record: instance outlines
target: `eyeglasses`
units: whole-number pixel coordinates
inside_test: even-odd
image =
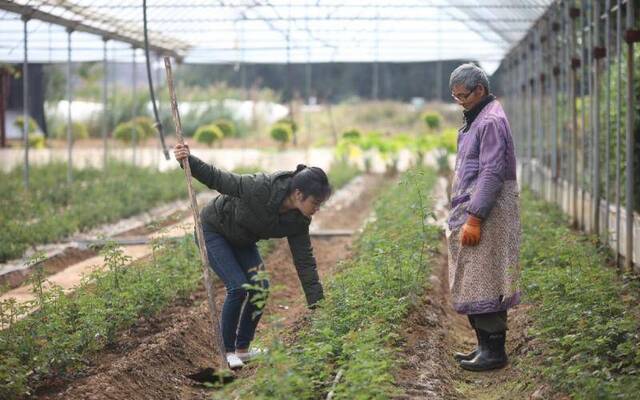
[[[476,87],[465,94],[458,94],[458,95],[451,93],[451,95],[453,99],[461,102],[466,100],[475,90],[477,87],[476,85]]]

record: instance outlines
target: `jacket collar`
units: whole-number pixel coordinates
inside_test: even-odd
[[[473,122],[479,114],[484,108],[487,105],[492,102],[495,98],[494,94],[489,94],[483,98],[480,102],[471,109],[467,111],[463,111],[464,120],[465,124],[462,130],[463,132],[467,132],[471,126]]]
[[[291,182],[292,172],[285,171],[283,172],[276,173],[271,176],[271,194],[267,206],[272,212],[278,213],[279,209],[287,194],[289,190],[289,186]]]

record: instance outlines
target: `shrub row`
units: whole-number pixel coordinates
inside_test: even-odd
[[[397,172],[397,167],[400,151],[407,150],[414,154],[416,165],[422,165],[426,153],[435,150],[439,150],[438,156],[445,164],[448,154],[455,153],[457,144],[457,131],[453,129],[446,129],[442,133],[415,135],[406,134],[386,135],[376,131],[363,133],[356,129],[351,129],[344,132],[336,147],[336,155],[344,160],[355,159],[364,156],[365,169],[368,173],[371,167],[373,153],[377,152],[386,163],[387,171],[393,174]]]
[[[153,256],[150,261],[127,266],[131,260],[124,256],[121,250],[111,243],[102,250],[106,260],[105,268],[87,277],[71,296],[65,296],[60,288],[44,289],[45,279],[42,269],[36,266],[31,281],[36,300],[25,304],[18,304],[12,300],[0,302],[0,398],[18,398],[29,394],[45,379],[69,374],[83,370],[86,366],[90,355],[114,342],[118,332],[132,325],[138,318],[154,315],[174,299],[187,297],[201,283],[201,269],[197,251],[191,233],[177,243],[157,241],[152,244]],[[275,248],[274,241],[261,241],[259,245],[260,252],[264,258]],[[333,167],[329,174],[347,175],[342,168]],[[32,308],[38,308],[38,312],[27,315]],[[337,188],[345,183],[335,182]],[[40,261],[35,257],[32,262]]]
[[[191,234],[177,244],[165,245],[161,243],[154,244],[156,250],[152,261],[129,267],[124,266],[130,261],[117,247],[110,245],[103,250],[107,260],[106,268],[93,273],[85,279],[72,296],[66,296],[60,288],[43,290],[44,276],[41,272],[33,274],[31,281],[36,298],[33,302],[19,305],[11,301],[0,302],[0,325],[5,329],[0,331],[0,398],[7,399],[18,398],[30,394],[43,380],[83,370],[89,362],[88,355],[114,342],[118,331],[131,325],[141,316],[151,316],[173,299],[193,291],[201,278],[197,253]],[[34,307],[38,307],[38,311],[18,321],[18,319]]]
[[[523,268],[523,288],[528,299],[536,305],[531,310],[535,325],[528,331],[541,344],[529,355],[537,361],[528,364],[540,366],[533,371],[536,375],[541,372],[560,390],[577,399],[637,398],[640,388],[640,302],[640,283],[637,275],[618,276],[614,268],[607,268],[607,256],[598,249],[595,239],[570,230],[566,219],[557,207],[534,199],[528,192],[523,199],[523,239],[521,257]]]
[[[428,170],[414,170],[405,174],[399,187],[392,187],[376,203],[376,221],[366,227],[356,246],[355,257],[339,265],[339,271],[325,286],[325,298],[311,316],[309,323],[301,330],[297,342],[287,348],[280,340],[281,332],[274,332],[269,344],[270,352],[260,360],[255,376],[251,380],[239,381],[215,395],[219,398],[287,399],[324,399],[331,389],[338,371],[342,371],[342,376],[335,386],[334,399],[374,399],[387,398],[395,393],[392,372],[397,362],[392,350],[404,317],[423,291],[429,270],[430,256],[441,239],[439,229],[426,224],[428,213],[428,194],[435,180],[435,172]]]
[[[21,256],[29,246],[56,241],[73,233],[145,211],[155,205],[185,196],[186,190],[182,171],[178,170],[162,173],[150,168],[135,167],[122,163],[111,163],[106,171],[90,168],[73,171],[74,179],[72,184],[67,183],[67,168],[65,163],[54,163],[43,166],[32,167],[30,171],[30,190],[25,190],[22,183],[22,168],[17,168],[9,173],[0,175],[0,263]]]

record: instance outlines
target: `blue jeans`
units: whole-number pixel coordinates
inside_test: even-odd
[[[227,291],[222,311],[221,326],[223,340],[226,352],[234,352],[236,348],[248,348],[250,343],[253,339],[257,326],[262,315],[262,311],[252,301],[256,291],[244,289],[243,284],[259,285],[268,290],[269,284],[267,280],[256,282],[252,279],[263,264],[256,244],[243,247],[232,246],[222,235],[204,228],[204,238],[210,264],[213,270],[224,283]]]

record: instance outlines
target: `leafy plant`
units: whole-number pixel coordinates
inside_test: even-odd
[[[114,138],[128,144],[132,143],[134,140],[138,141],[143,139],[145,135],[145,131],[140,125],[135,123],[132,121],[128,121],[117,125],[113,133]]]
[[[176,299],[185,299],[201,285],[202,271],[197,249],[191,234],[177,241],[157,240],[153,243],[153,258],[139,261],[124,268],[131,260],[123,254],[122,249],[110,242],[102,250],[107,268],[97,269],[76,288],[72,296],[66,296],[60,288],[45,289],[45,278],[41,270],[31,277],[37,300],[18,305],[14,298],[0,302],[0,399],[21,398],[33,393],[45,378],[66,379],[76,376],[87,368],[95,352],[116,342],[119,332],[129,327],[141,317],[149,317],[156,314]],[[264,257],[274,249],[274,241],[261,241],[258,248]],[[42,258],[38,254],[29,262],[36,265]]]
[[[427,112],[423,115],[423,119],[428,128],[433,131],[435,130],[439,130],[441,126],[441,122],[442,118],[440,114],[436,112]]]
[[[348,140],[356,140],[360,138],[361,137],[361,133],[358,129],[352,128],[342,133],[342,138]]]
[[[214,123],[220,130],[223,134],[223,136],[227,138],[230,137],[234,137],[236,134],[236,127],[235,125],[231,120],[227,119],[219,119],[214,122]]]
[[[343,163],[347,163],[348,160],[358,158],[362,153],[360,147],[360,142],[362,135],[360,131],[354,128],[343,132],[341,139],[338,142],[336,146],[336,155],[341,159]]]
[[[356,176],[360,174],[360,170],[356,167],[347,161],[341,160],[335,160],[331,165],[329,169],[328,174],[329,181],[334,190],[336,190],[340,188],[350,181]]]
[[[83,122],[77,121],[72,121],[71,126],[71,133],[72,141],[87,139],[89,135],[87,126]],[[66,140],[68,132],[67,131],[67,124],[63,123],[58,126],[55,132],[56,138]]]
[[[458,131],[455,128],[445,129],[447,130],[438,135],[438,147],[446,149],[448,153],[455,154],[457,150]]]
[[[74,182],[70,185],[66,183],[66,163],[53,163],[45,166],[32,166],[31,171],[31,187],[27,191],[22,184],[22,169],[17,168],[8,173],[0,173],[0,263],[19,256],[30,246],[60,239],[75,232],[141,212],[154,205],[173,200],[186,195],[182,182],[183,178],[179,171],[172,171],[161,173],[153,169],[136,167],[118,163],[110,163],[106,171],[90,168],[74,171]]]
[[[132,119],[133,123],[139,126],[143,133],[139,140],[142,140],[156,136],[156,130],[154,127],[155,123],[150,117],[144,116],[139,116]]]
[[[279,119],[276,123],[277,124],[282,124],[287,125],[291,128],[292,134],[296,133],[298,130],[298,125],[294,119],[287,117]]]
[[[639,303],[640,283],[635,276],[618,277],[614,269],[607,267],[606,255],[600,251],[593,240],[569,229],[566,218],[557,207],[533,199],[530,193],[525,193],[523,205],[523,238],[521,250],[521,259],[523,270],[522,285],[528,301],[532,303],[533,326],[528,332],[538,343],[528,355],[534,361],[525,361],[525,365],[531,365],[530,371],[532,375],[542,374],[560,390],[575,398],[593,399],[634,398],[640,389],[640,381],[637,376],[640,371],[640,350],[637,345],[640,338]]]
[[[208,124],[198,128],[195,133],[194,138],[197,142],[205,144],[210,147],[212,146],[214,142],[221,140],[224,136],[223,132],[217,125],[213,124]]]
[[[40,128],[35,120],[31,117],[29,117],[29,121],[27,129],[28,133],[35,133],[40,131]],[[17,116],[14,122],[14,126],[16,127],[22,132],[24,128],[24,118],[22,115],[18,116]]]
[[[37,149],[45,148],[46,144],[46,139],[35,120],[31,117],[29,117],[28,130],[28,137],[29,147]],[[17,116],[13,124],[22,132],[24,125],[24,116]]]
[[[271,128],[270,135],[275,141],[279,142],[282,147],[283,147],[292,140],[293,136],[293,131],[290,124],[282,123],[277,123]]]
[[[178,243],[163,245],[157,254],[158,259],[156,263],[150,261],[126,268],[121,268],[124,259],[116,246],[109,246],[105,251],[108,269],[97,270],[77,288],[73,296],[66,296],[58,287],[44,291],[42,275],[34,279],[41,284],[33,286],[37,292],[37,300],[15,312],[16,305],[6,302],[0,303],[0,319],[14,318],[14,322],[0,332],[0,394],[2,398],[20,398],[32,392],[44,378],[76,373],[85,369],[91,353],[113,343],[119,330],[130,325],[141,316],[153,315],[173,299],[186,296],[198,286],[202,274],[196,248],[191,237],[187,236]],[[27,315],[36,306],[37,311]],[[17,322],[15,316],[24,317]]]

